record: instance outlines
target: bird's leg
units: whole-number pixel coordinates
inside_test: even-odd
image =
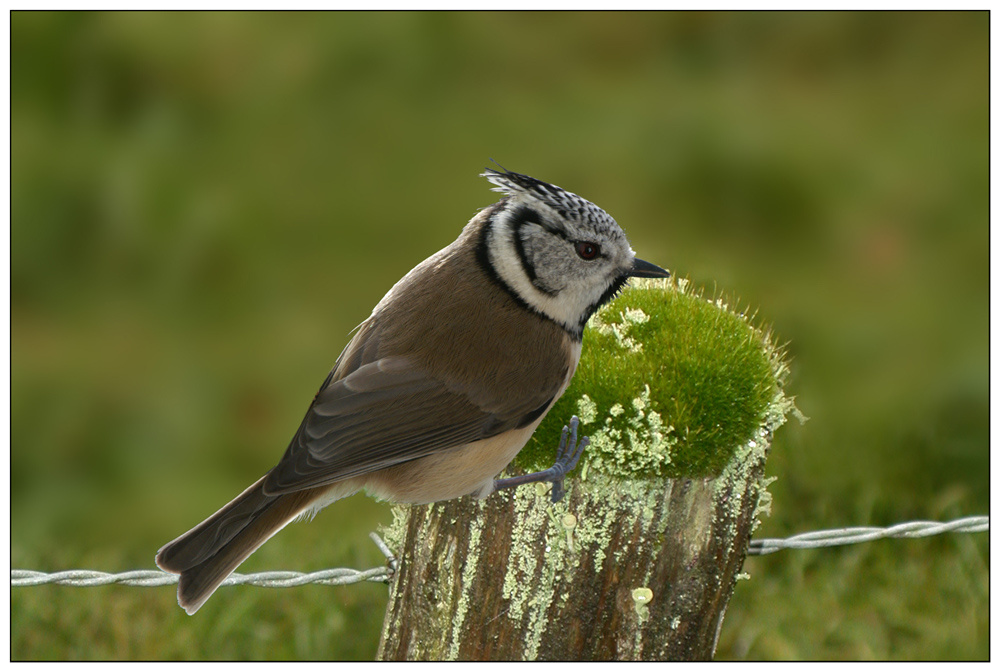
[[[589,443],[589,437],[582,437],[578,442],[577,435],[579,420],[577,416],[573,416],[568,427],[564,426],[557,454],[557,458],[552,467],[538,472],[502,479],[495,479],[494,484],[494,491],[502,489],[516,487],[523,484],[537,482],[552,482],[551,502],[555,503],[561,500],[565,493],[563,482],[565,477],[577,464],[584,450]]]

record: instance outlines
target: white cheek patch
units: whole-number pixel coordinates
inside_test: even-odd
[[[487,246],[490,263],[499,278],[526,304],[575,333],[579,331],[586,309],[597,300],[607,288],[609,282],[602,280],[596,286],[591,282],[569,282],[558,293],[551,295],[539,290],[532,282],[523,266],[513,238],[514,234],[505,219],[501,217],[490,223],[491,230]]]

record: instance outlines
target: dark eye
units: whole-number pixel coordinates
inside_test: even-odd
[[[591,260],[597,257],[601,251],[597,244],[588,242],[578,242],[576,245],[576,252],[583,260]]]

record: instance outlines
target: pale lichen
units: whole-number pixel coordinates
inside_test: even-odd
[[[462,628],[470,607],[470,602],[465,588],[470,586],[478,568],[478,563],[481,553],[479,546],[483,527],[483,522],[486,518],[484,511],[484,500],[477,500],[478,514],[470,521],[468,542],[459,590],[461,591],[457,601],[455,615],[452,621],[452,629],[447,656],[447,660],[457,660],[460,649]]]
[[[570,547],[561,534],[562,530],[556,512],[565,512],[566,501],[553,505],[541,498],[536,490],[522,488],[513,492],[515,514],[518,524],[514,527],[502,591],[503,597],[509,601],[509,618],[518,621],[527,621],[525,649],[530,660],[536,656],[549,620],[547,615],[555,594],[556,574],[569,563]],[[539,553],[537,544],[540,538],[544,538],[545,552]]]
[[[580,420],[584,425],[593,423],[597,418],[597,405],[587,394],[583,394],[577,402],[577,414]]]
[[[599,333],[613,336],[618,346],[627,353],[635,354],[643,352],[643,344],[628,334],[633,325],[642,324],[649,320],[649,316],[639,308],[627,308],[618,314],[622,322],[605,322],[600,311],[590,318],[588,326]]]
[[[639,395],[630,401],[632,412],[628,413],[622,403],[612,405],[597,428],[591,429],[586,426],[597,423],[600,413],[596,403],[588,397],[581,398],[579,405],[581,423],[590,438],[590,445],[587,450],[588,463],[596,469],[620,474],[644,475],[657,470],[671,461],[671,449],[677,442],[673,427],[664,424],[661,415],[652,404],[650,387],[647,383]]]

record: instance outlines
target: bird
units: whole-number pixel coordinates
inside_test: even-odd
[[[567,387],[579,363],[585,324],[594,311],[617,295],[631,277],[669,277],[669,271],[637,258],[620,226],[604,210],[576,194],[498,165],[481,173],[503,197],[480,211],[466,224],[455,241],[417,265],[390,289],[352,336],[319,389],[278,464],[212,516],[160,549],[154,561],[164,571],[179,574],[178,604],[193,615],[233,571],[262,544],[294,519],[310,519],[326,505],[362,490],[379,499],[420,505],[470,495],[482,498],[495,491],[531,482],[551,482],[553,502],[563,497],[563,478],[577,463],[588,439],[577,439],[578,420],[574,416],[563,432],[554,466],[543,471],[507,478],[498,478]]]

